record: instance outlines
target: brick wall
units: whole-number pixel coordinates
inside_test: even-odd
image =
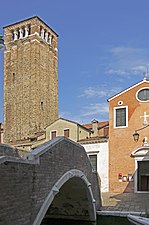
[[[11,143],[17,140],[23,139],[36,132],[41,131],[55,120],[58,118],[58,70],[57,66],[58,62],[57,53],[57,45],[58,37],[56,33],[37,17],[33,17],[33,18],[8,26],[4,28],[5,53],[4,56],[4,143]],[[19,38],[16,40],[13,39],[13,32],[23,28],[26,26],[30,26],[30,33],[27,37]],[[40,32],[41,26],[52,35],[52,40],[50,44],[43,38],[41,36]]]
[[[92,171],[91,165],[85,152],[84,148],[77,144],[76,144],[65,138],[61,138],[54,140],[42,146],[42,150],[35,154],[30,154],[29,157],[35,157],[37,161],[32,161],[25,159],[18,158],[18,153],[16,149],[11,148],[6,145],[0,145],[0,181],[0,193],[1,191],[0,200],[0,225],[5,225],[3,224],[12,225],[32,225],[41,207],[54,184],[61,178],[64,174],[72,169],[76,169],[81,171],[84,173],[91,185],[94,197],[96,200],[96,209],[100,210],[99,209],[101,204],[100,197],[99,188],[97,182],[97,176],[94,172],[93,174]],[[2,156],[4,156],[7,151],[7,158],[3,159]],[[79,203],[81,206],[81,201]],[[79,190],[78,193],[79,196]],[[70,202],[71,205],[71,199]],[[57,213],[58,216],[58,210]]]

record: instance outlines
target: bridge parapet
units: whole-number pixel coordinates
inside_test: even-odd
[[[42,221],[53,218],[75,219],[89,221],[95,221],[96,217],[96,210],[99,210],[101,205],[100,192],[97,174],[92,171],[91,165],[84,149],[82,146],[64,137],[59,137],[42,145],[37,148],[30,153],[26,155],[23,159],[15,156],[10,156],[2,154],[0,158],[0,180],[1,178],[0,189],[1,193],[0,198],[0,204],[3,204],[0,208],[0,225],[6,224],[9,225],[38,225],[42,224]],[[0,153],[2,148],[0,144]]]

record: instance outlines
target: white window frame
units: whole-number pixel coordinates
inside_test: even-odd
[[[149,102],[149,100],[145,100],[145,101],[139,99],[138,97],[138,93],[143,90],[145,89],[149,89],[149,87],[144,87],[140,89],[136,92],[136,99],[140,102],[144,102],[145,103]]]
[[[127,128],[128,126],[128,106],[121,106],[117,107],[114,107],[114,128]],[[126,126],[116,126],[116,110],[121,108],[126,108]]]

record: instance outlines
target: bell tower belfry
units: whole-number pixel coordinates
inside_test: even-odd
[[[58,118],[58,35],[46,24],[38,17],[36,16],[4,27],[4,41],[5,45],[4,60],[4,143],[10,143],[27,138],[32,134],[43,131],[45,127],[52,123],[52,122]]]

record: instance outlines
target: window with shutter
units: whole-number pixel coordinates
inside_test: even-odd
[[[65,137],[69,137],[69,129],[65,129],[64,131],[64,135]]]
[[[51,139],[57,138],[56,137],[56,131],[51,131]]]

